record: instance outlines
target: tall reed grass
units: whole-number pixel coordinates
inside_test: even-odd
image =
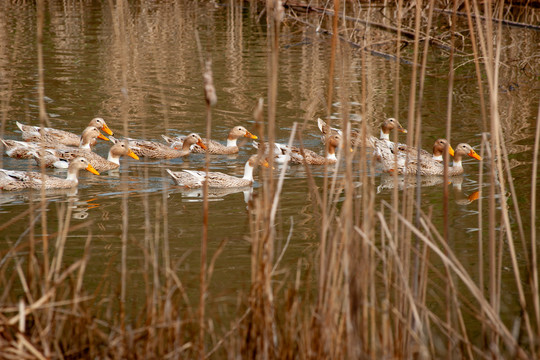
[[[390,201],[382,201],[376,196],[372,163],[364,146],[345,153],[335,167],[345,175],[339,179],[327,168],[323,186],[318,186],[308,166],[306,171],[315,214],[319,220],[319,248],[309,267],[300,260],[290,271],[290,281],[283,283],[275,281],[283,253],[276,254],[276,209],[279,204],[284,172],[276,179],[271,170],[262,172],[263,186],[250,205],[251,280],[249,294],[240,299],[240,309],[222,332],[204,310],[214,267],[225,243],[209,258],[207,250],[208,232],[208,197],[205,189],[200,274],[200,294],[195,304],[176,271],[184,259],[173,260],[169,257],[167,199],[165,193],[152,215],[148,197],[143,197],[146,213],[144,253],[144,305],[129,315],[126,291],[129,286],[127,259],[130,223],[127,191],[122,200],[120,289],[97,288],[94,294],[85,291],[85,274],[94,237],[89,229],[82,258],[70,264],[64,260],[67,234],[89,224],[71,225],[72,206],[61,206],[55,231],[49,235],[45,200],[0,227],[1,231],[17,221],[28,221],[29,227],[2,257],[0,267],[0,357],[5,359],[116,358],[248,358],[252,359],[439,358],[538,358],[540,350],[540,291],[538,277],[538,244],[536,221],[540,127],[537,120],[532,168],[530,212],[530,233],[526,233],[502,131],[499,103],[502,23],[488,19],[503,19],[514,7],[503,2],[467,0],[449,3],[439,1],[380,3],[382,10],[365,3],[334,2],[310,4],[320,10],[319,23],[331,37],[331,56],[326,97],[327,115],[334,101],[342,103],[341,128],[350,128],[348,103],[350,82],[345,71],[352,42],[361,49],[362,111],[369,109],[368,73],[373,24],[351,31],[359,20],[369,24],[371,11],[384,11],[396,17],[397,27],[392,31],[390,49],[394,49],[395,113],[397,118],[403,38],[409,35],[407,61],[412,62],[412,78],[408,104],[408,144],[421,146],[422,104],[431,40],[438,37],[434,23],[437,7],[448,5],[450,25],[448,82],[447,139],[451,138],[454,61],[459,51],[456,27],[458,9],[467,18],[467,42],[473,53],[482,112],[482,167],[489,175],[478,205],[479,235],[479,279],[469,272],[449,241],[449,217],[446,204],[442,229],[434,224],[434,214],[425,212],[421,206],[422,188],[394,192]],[[305,5],[268,1],[264,4],[250,3],[251,13],[267,26],[268,45],[268,92],[266,101],[261,99],[254,114],[262,138],[275,142],[277,85],[279,80],[280,32],[284,22],[311,21],[310,15],[298,14]],[[126,0],[108,1],[123,64],[128,60],[127,35],[129,4]],[[520,311],[508,315],[501,310],[502,284],[501,253],[508,255]],[[201,61],[201,83],[205,78],[208,138],[211,126],[212,85],[211,62]],[[42,30],[46,10],[43,1],[37,1],[38,33]],[[125,133],[129,133],[128,108],[120,107]],[[296,124],[293,131],[302,143],[302,124]],[[42,237],[36,237],[35,224],[42,221]],[[40,90],[40,114],[45,114],[43,94]],[[126,89],[127,73],[125,65],[120,71]],[[448,187],[444,185],[444,202],[449,202]],[[366,134],[370,131],[363,121],[360,131]],[[287,242],[295,234],[292,224]],[[488,223],[480,222],[487,210]],[[351,135],[344,132],[345,144]],[[199,58],[206,60],[203,48]]]

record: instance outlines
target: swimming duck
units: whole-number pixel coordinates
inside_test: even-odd
[[[33,172],[19,171],[0,169],[0,189],[3,190],[13,191],[25,189],[40,189],[43,187],[46,189],[52,189],[71,188],[77,186],[78,182],[78,173],[80,169],[85,169],[97,175],[100,175],[84,157],[78,157],[72,160],[68,168],[67,177],[63,179],[56,177],[44,175],[38,172]]]
[[[234,126],[229,132],[226,145],[224,145],[214,140],[208,140],[203,137],[202,141],[206,146],[210,154],[235,154],[239,152],[239,147],[238,149],[237,142],[238,138],[243,137],[254,139],[259,138],[248,131],[248,130],[241,126]],[[165,141],[170,144],[177,142],[181,145],[185,137],[180,136],[180,137],[173,138],[163,135],[162,136]],[[190,152],[197,153],[205,153],[205,149],[197,145],[193,145]]]
[[[398,161],[396,165],[394,152],[389,147],[385,146],[378,146],[376,149],[383,165],[383,169],[387,172],[392,172],[397,171],[398,174],[415,174],[420,171],[420,175],[444,175],[444,164],[432,158],[427,157],[421,158],[420,164],[415,157],[409,158],[398,156]],[[481,161],[481,158],[473,149],[469,144],[461,143],[455,148],[454,155],[453,165],[448,168],[448,175],[452,176],[463,174],[462,157],[466,155]]]
[[[21,131],[23,140],[37,142],[48,142],[70,146],[79,146],[81,140],[80,136],[70,132],[53,128],[43,128],[36,126],[26,125],[16,122],[17,125]],[[107,125],[103,118],[96,117],[90,121],[88,127],[95,127],[102,130],[109,135],[113,135],[113,133]],[[94,146],[96,142],[95,138],[90,145]]]
[[[257,155],[252,155],[245,164],[244,171],[244,176],[240,178],[219,172],[209,172],[207,178],[205,171],[184,170],[180,172],[174,172],[166,168],[166,170],[175,182],[178,185],[190,188],[195,188],[203,186],[205,179],[209,180],[207,185],[211,188],[223,188],[248,187],[252,185],[253,181],[253,175],[254,167],[258,164],[268,167],[268,162],[262,159]]]
[[[174,148],[169,147],[163,144],[151,141],[131,139],[128,138],[130,148],[134,153],[140,157],[145,157],[155,159],[166,159],[182,157],[188,155],[190,152],[190,147],[195,144],[206,150],[206,146],[203,144],[202,140],[198,134],[193,133],[188,135],[182,143],[173,144]]]
[[[110,149],[108,154],[108,158],[106,159],[95,153],[90,151],[76,148],[71,149],[67,148],[51,149],[45,149],[43,156],[38,152],[33,154],[36,161],[39,165],[42,161],[46,167],[66,168],[70,160],[71,160],[77,157],[85,157],[97,171],[102,172],[118,168],[121,165],[119,161],[121,156],[129,156],[136,160],[140,160],[138,156],[130,150],[127,140],[118,140],[112,137],[111,140],[114,144]]]
[[[1,139],[1,141],[5,148],[6,153],[9,157],[23,159],[32,158],[34,152],[38,152],[43,148],[55,148],[57,147],[68,148],[59,143],[54,141],[50,142],[24,142],[15,140]],[[90,145],[96,142],[96,137],[107,141],[110,140],[101,133],[95,126],[88,126],[83,132],[78,143],[79,149],[90,150]],[[42,140],[51,139],[46,137]]]
[[[27,159],[32,157],[32,152],[37,151],[42,147],[39,143],[21,141],[8,139],[0,139],[0,141],[3,145],[6,155],[12,158],[23,159]]]
[[[382,122],[380,130],[380,139],[390,140],[390,132],[395,129],[400,132],[407,133],[407,131],[395,118],[389,118]],[[322,119],[318,118],[318,126],[323,135],[322,140],[324,144],[330,134],[336,134],[342,135],[342,130],[337,128],[331,127],[325,122]],[[360,131],[353,129],[350,134],[351,140],[351,144],[357,146],[362,144],[362,140],[360,136]],[[373,146],[372,142],[375,137],[371,136],[367,139],[367,146]]]
[[[329,136],[325,143],[327,147],[327,153],[326,157],[318,154],[314,151],[308,149],[304,149],[294,146],[289,147],[287,144],[275,143],[274,155],[276,155],[276,162],[282,162],[287,161],[286,155],[288,155],[291,164],[303,164],[305,158],[305,163],[313,165],[333,164],[337,162],[336,150],[339,146],[342,138],[340,134],[334,134]],[[254,141],[254,147],[258,148],[260,145]]]
[[[420,154],[421,158],[430,158],[437,161],[443,161],[443,155],[445,151],[449,152],[451,156],[454,156],[454,150],[446,139],[440,138],[435,141],[433,145],[433,151],[431,155],[427,150],[420,149]],[[397,148],[399,152],[405,152],[410,159],[417,158],[417,148],[413,147],[409,147],[404,144],[398,144]]]
[[[398,167],[405,165],[406,161],[416,160],[418,156],[417,152],[417,148],[408,146],[405,144],[398,143],[397,145],[389,140],[373,139],[371,142],[375,148],[381,148],[375,152],[384,153],[383,147],[388,147],[393,154],[397,149],[397,155]],[[434,160],[439,162],[443,162],[443,155],[446,150],[452,156],[454,156],[454,150],[446,139],[437,139],[433,145],[433,152],[432,154],[420,148],[420,155],[421,161],[427,161]],[[377,160],[381,160],[380,156],[377,156]]]

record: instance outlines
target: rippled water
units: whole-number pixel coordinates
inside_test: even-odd
[[[200,39],[203,56],[211,58],[218,103],[213,111],[212,137],[224,141],[231,126],[241,125],[256,133],[253,110],[258,98],[267,96],[267,49],[266,26],[246,9],[238,6],[165,1],[132,6],[122,27],[116,27],[109,7],[106,3],[48,2],[44,39],[44,55],[46,109],[52,127],[81,131],[94,116],[102,116],[118,135],[161,141],[161,134],[206,133],[200,57],[196,37]],[[202,202],[200,193],[175,188],[164,169],[204,168],[204,155],[195,154],[183,159],[164,160],[124,159],[120,170],[96,176],[84,172],[77,192],[47,192],[48,233],[56,232],[58,218],[67,205],[72,206],[71,225],[76,226],[90,220],[92,258],[87,274],[91,284],[100,281],[106,268],[118,271],[121,243],[122,195],[128,192],[129,212],[130,269],[133,275],[141,273],[142,245],[144,238],[163,231],[162,203],[166,205],[170,257],[176,261],[182,260],[179,272],[195,283],[199,260],[198,252],[202,230]],[[294,122],[306,123],[303,138],[306,148],[322,150],[315,118],[325,116],[330,39],[288,19],[282,28],[278,95],[276,141],[287,142]],[[4,6],[0,16],[0,75],[4,138],[21,138],[14,121],[39,125],[37,52],[35,9],[31,5]],[[529,205],[533,133],[538,100],[538,89],[532,77],[503,69],[500,98],[504,128],[516,188],[525,216]],[[230,240],[218,261],[213,281],[213,293],[231,297],[249,283],[249,221],[244,194],[240,192],[211,197],[209,237],[212,252],[224,238]],[[394,115],[395,64],[383,58],[366,55],[365,70],[359,52],[346,51],[336,77],[339,92],[346,84],[351,117],[359,121],[361,94],[361,70],[367,73],[367,98],[366,121],[375,129],[381,119]],[[287,172],[278,214],[278,248],[283,245],[292,222],[294,233],[284,261],[294,265],[298,258],[313,256],[318,240],[317,221],[308,189],[305,170],[295,166]],[[470,201],[468,197],[479,189],[479,162],[465,160],[466,174],[450,184],[450,238],[466,266],[474,270],[478,259],[478,201]],[[453,94],[453,114],[452,143],[467,142],[479,150],[483,131],[474,67],[471,63],[458,69]],[[437,138],[444,136],[448,90],[446,57],[434,58],[428,71],[422,108],[423,120],[422,140],[425,148]],[[16,193],[0,192],[0,225],[26,211],[30,203],[39,207],[38,195],[25,191]],[[235,156],[212,156],[211,169],[241,176],[245,162],[254,149],[247,142]],[[434,223],[442,227],[442,183],[437,181],[423,186],[422,207],[433,214]],[[411,68],[404,65],[400,69],[398,116],[406,127]],[[85,226],[70,232],[66,262],[79,259],[84,249],[89,227]],[[4,251],[29,227],[27,217],[1,231],[0,250]],[[374,173],[378,201],[391,199],[391,182],[379,173]],[[38,169],[31,161],[13,160],[4,155],[1,166],[8,169]],[[340,119],[343,103],[336,101],[332,109],[334,119]],[[95,150],[103,156],[107,153],[108,145],[101,142]],[[322,168],[313,168],[314,175],[321,184],[324,173]],[[520,33],[506,28],[508,42]],[[533,44],[539,44],[538,34],[528,34]]]

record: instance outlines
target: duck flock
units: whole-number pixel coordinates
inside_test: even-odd
[[[40,172],[32,172],[0,169],[0,190],[47,189],[70,188],[78,186],[78,171],[85,169],[97,175],[101,172],[119,168],[122,155],[138,160],[140,156],[152,159],[168,159],[188,156],[191,153],[234,154],[239,152],[237,140],[242,137],[256,140],[257,136],[241,126],[234,126],[228,134],[226,145],[211,139],[203,139],[196,133],[174,138],[163,136],[165,143],[128,138],[116,139],[113,133],[104,120],[98,117],[93,119],[80,135],[57,129],[25,125],[17,122],[23,141],[0,139],[7,155],[13,158],[32,159],[44,167],[67,168],[67,178],[62,178],[45,175]],[[459,175],[463,173],[462,158],[467,155],[481,161],[480,156],[466,143],[458,144],[454,150],[446,139],[435,140],[432,153],[390,141],[390,131],[407,132],[396,119],[390,118],[381,123],[380,137],[368,136],[364,139],[359,132],[354,130],[350,131],[351,147],[366,146],[371,147],[384,172],[401,174],[444,175],[445,170],[449,176]],[[209,172],[190,170],[176,171],[166,170],[176,184],[188,188],[200,188],[207,182],[210,189],[248,187],[253,184],[253,169],[259,165],[268,166],[267,158],[271,156],[279,163],[320,165],[337,163],[336,153],[342,146],[342,130],[331,127],[322,120],[318,118],[318,126],[322,134],[321,138],[325,148],[324,156],[315,151],[276,143],[271,150],[267,144],[253,141],[253,146],[259,149],[261,154],[252,155],[245,165],[244,176],[240,178],[219,172]],[[98,138],[113,143],[106,159],[91,150]],[[454,157],[452,166],[444,167],[443,156],[446,151]]]

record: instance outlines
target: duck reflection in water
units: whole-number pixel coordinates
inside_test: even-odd
[[[464,180],[463,176],[452,177],[453,192],[454,194],[454,200],[456,204],[461,205],[467,205],[479,199],[480,195],[480,191],[475,191],[468,195],[463,192],[462,185]]]
[[[69,205],[72,210],[72,217],[78,220],[82,220],[86,219],[89,215],[89,210],[96,208],[100,206],[100,204],[92,202],[98,199],[94,198],[81,201],[76,195],[71,199],[69,199]]]
[[[420,177],[420,184],[418,184],[416,176],[399,175],[401,176],[397,176],[397,184],[398,190],[403,190],[418,187],[416,186],[428,187],[442,185],[444,181],[444,178],[440,176],[424,176]],[[452,184],[455,203],[459,205],[467,205],[475,201],[479,198],[479,191],[476,191],[467,196],[463,191],[462,186],[464,180],[464,176],[454,176],[449,179],[449,184]],[[386,190],[392,190],[395,186],[394,177],[390,174],[382,173],[380,183],[377,187],[377,194],[383,193]]]
[[[251,185],[250,187],[228,188],[208,188],[208,197],[209,201],[218,201],[225,200],[224,197],[229,196],[227,195],[243,192],[244,201],[248,206],[245,208],[249,208],[250,203],[253,198],[253,188]],[[185,201],[192,201],[203,202],[203,188],[183,188],[178,188],[179,192],[188,200]]]
[[[72,212],[72,216],[74,219],[83,220],[87,218],[89,214],[88,211],[100,206],[100,204],[94,202],[98,198],[94,198],[86,200],[80,200],[78,196],[78,188],[59,189],[45,189],[44,192],[45,197],[48,203],[67,200],[68,205]],[[26,191],[18,193],[8,192],[0,192],[0,205],[6,205],[19,202],[27,203],[31,201],[41,201],[41,197],[39,193]]]

